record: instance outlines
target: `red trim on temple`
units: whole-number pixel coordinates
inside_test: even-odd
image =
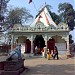
[[[46,15],[45,12],[44,12],[46,19],[47,24],[50,25],[50,24]]]

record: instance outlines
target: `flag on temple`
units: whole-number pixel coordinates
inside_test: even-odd
[[[41,14],[39,17],[40,18],[42,18]]]
[[[32,1],[33,0],[29,0],[29,5]]]
[[[39,19],[42,18],[42,17],[40,14],[36,23],[41,20]]]

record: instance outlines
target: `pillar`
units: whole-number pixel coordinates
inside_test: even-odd
[[[14,35],[11,35],[11,50],[13,50],[14,40]]]
[[[46,47],[47,47],[48,36],[46,34],[44,38]]]
[[[69,35],[67,35],[66,46],[67,44],[67,49],[66,54],[68,59],[70,56],[71,56],[69,46]]]
[[[33,35],[31,35],[31,53],[33,53],[33,47],[34,49],[33,44]]]

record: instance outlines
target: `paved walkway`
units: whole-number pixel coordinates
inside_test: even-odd
[[[26,57],[26,59],[24,63],[27,68],[29,68],[29,71],[25,72],[25,71],[20,75],[75,75],[75,57],[67,59],[66,58],[62,58],[58,60],[54,60],[50,59],[52,60],[47,60],[46,58],[38,57]]]

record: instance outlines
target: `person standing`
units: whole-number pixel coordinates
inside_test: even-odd
[[[38,47],[36,45],[35,50],[35,56],[38,52]]]
[[[50,52],[48,48],[47,53],[47,59],[50,60]]]
[[[51,50],[51,56],[53,59],[54,55],[54,50]]]
[[[54,49],[54,54],[53,59],[57,58],[57,61],[59,59],[58,55],[58,51],[56,45]]]

